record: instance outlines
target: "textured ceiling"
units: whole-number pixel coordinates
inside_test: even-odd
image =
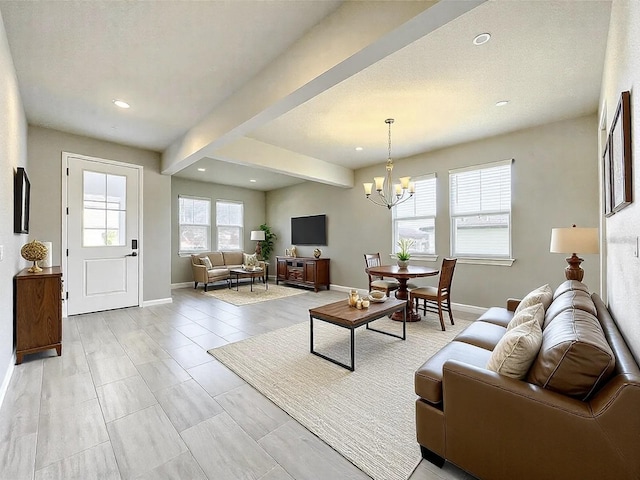
[[[469,6],[470,10],[404,47],[387,50],[389,42],[371,40],[370,51],[378,49],[379,60],[348,74],[346,78],[278,115],[256,115],[245,120],[253,126],[244,134],[256,147],[273,146],[304,159],[354,169],[385,161],[387,153],[387,128],[383,119],[393,116],[393,158],[398,158],[467,141],[590,113],[597,110],[609,21],[610,2],[498,0]],[[348,13],[364,2],[306,1],[116,2],[42,2],[0,1],[0,7],[29,123],[154,150],[162,151],[209,116],[215,118],[218,107],[242,94],[242,87],[254,82],[267,92],[281,85],[271,83],[265,72],[284,58],[312,66],[315,56],[302,56],[304,42],[348,18]],[[252,166],[251,156],[235,159],[214,149],[200,155],[178,175],[202,180],[267,190],[299,182],[305,175],[289,176],[286,163],[267,160]],[[429,14],[432,2],[371,2],[366,5],[372,19],[379,10],[381,28],[390,8],[414,8],[410,15]],[[328,38],[325,43],[328,53],[364,33],[355,22],[351,32],[345,22],[340,34]],[[493,36],[485,46],[472,45],[473,36],[486,31]],[[121,97],[133,106],[128,110],[115,109],[110,100]],[[509,100],[508,106],[495,107],[496,101]]]

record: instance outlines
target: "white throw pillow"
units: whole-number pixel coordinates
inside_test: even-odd
[[[213,269],[213,267],[210,259],[208,258],[210,257],[203,256],[205,257],[200,257],[201,262],[204,266],[205,264],[206,269],[209,270]]]
[[[506,332],[494,349],[488,362],[486,368],[502,375],[518,379],[523,379],[526,375],[537,355],[540,349],[542,342],[542,331],[539,323],[535,318]]]
[[[258,265],[258,262],[256,254],[249,254],[243,253],[245,266],[250,267],[254,267]]]
[[[533,305],[537,303],[542,303],[545,311],[550,305],[553,299],[553,293],[549,285],[547,284],[532,291],[528,294],[523,299],[518,306],[515,311],[516,315],[520,311]]]
[[[539,322],[541,329],[544,323],[544,313],[545,315],[544,307],[542,303],[537,303],[529,307],[523,309],[517,313],[516,313],[507,326],[507,332],[533,319],[535,319]]]

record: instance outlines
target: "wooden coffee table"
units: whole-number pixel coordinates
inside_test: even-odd
[[[310,320],[310,349],[311,353],[327,360],[351,371],[355,371],[355,329],[366,324],[366,329],[401,339],[406,341],[406,313],[407,301],[393,298],[389,298],[383,303],[371,303],[367,309],[359,309],[349,306],[347,299],[315,308],[309,310]],[[350,347],[351,365],[347,365],[314,350],[314,319],[321,320],[350,330]],[[402,310],[403,321],[402,336],[395,334],[371,328],[368,323]]]
[[[266,271],[262,269],[258,270],[232,269],[231,269],[229,273],[235,275],[236,286],[236,290],[239,291],[239,279],[251,277],[251,293],[253,290],[253,286],[255,278],[259,277],[263,277],[263,275],[266,275]],[[265,285],[265,289],[268,290],[268,282],[265,277],[264,281]],[[228,287],[231,288],[231,281]]]

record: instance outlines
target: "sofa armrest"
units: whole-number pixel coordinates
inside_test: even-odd
[[[193,273],[194,281],[200,283],[200,282],[204,283],[208,283],[208,276],[207,269],[205,265],[196,265],[192,263],[192,269]]]
[[[511,298],[507,299],[507,310],[510,311],[515,312],[516,308],[517,308],[521,301],[521,299],[518,299]]]
[[[523,381],[502,376],[490,371],[452,360],[445,363],[443,370],[443,409],[446,435],[445,446],[446,458],[479,478],[513,478],[516,471],[518,479],[565,478],[597,479],[602,478],[631,478],[618,449],[601,427],[591,411],[590,404],[539,387]]]

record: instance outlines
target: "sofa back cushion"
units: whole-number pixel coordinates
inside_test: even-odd
[[[211,252],[207,254],[207,255],[211,261],[213,267],[219,266],[223,266],[225,265],[225,261],[222,252],[217,251],[215,252]]]
[[[568,290],[555,298],[549,307],[546,311],[544,319],[543,329],[547,327],[559,314],[566,310],[573,309],[577,309],[582,310],[594,316],[597,316],[597,311],[591,296],[587,293],[581,290]]]
[[[589,290],[588,286],[579,281],[573,280],[567,280],[559,285],[553,294],[553,298],[554,300],[559,296],[566,292],[571,291],[576,291],[576,290],[585,292],[589,295]]]
[[[224,264],[228,266],[238,266],[243,264],[243,252],[239,251],[223,251],[222,253],[224,256]]]
[[[529,382],[554,391],[583,400],[588,399],[600,381],[609,377],[615,366],[615,358],[597,318],[588,312],[578,309],[569,309],[561,312],[543,330],[541,348],[527,376]]]

